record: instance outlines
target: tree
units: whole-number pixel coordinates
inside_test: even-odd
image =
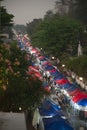
[[[87,22],[87,16],[86,18],[87,10],[87,0],[82,1],[84,0],[76,0],[76,18],[80,20],[81,22],[86,24]]]
[[[32,39],[32,43],[37,46],[39,46],[39,47],[44,49],[45,50],[50,54],[54,54],[56,56],[60,56],[58,57],[62,56],[63,52],[65,53],[65,52],[71,55],[73,55],[77,54],[77,48],[78,38],[78,34],[79,30],[82,30],[83,28],[81,24],[77,21],[73,19],[71,19],[67,17],[61,17],[57,15],[53,15],[55,16],[50,19],[47,19],[43,20],[43,21],[36,32],[36,33],[33,34]]]
[[[25,25],[21,25],[17,24],[12,27],[19,33],[26,34],[26,26]]]
[[[36,31],[39,25],[42,21],[42,19],[34,19],[32,22],[28,23],[27,24],[27,28],[26,26],[27,30],[27,31],[30,37],[35,31]]]
[[[67,65],[67,68],[71,70],[77,74],[77,75],[81,76],[86,80],[87,80],[86,76],[87,78],[87,56],[83,55],[84,56],[77,57],[72,59],[68,61],[66,65]]]
[[[54,15],[52,10],[48,10],[44,16],[44,19],[49,19],[53,17]]]
[[[13,25],[13,20],[14,16],[13,15],[8,13],[5,7],[1,6],[0,7],[0,32],[3,33],[7,33],[11,36],[10,34],[12,34],[11,31],[12,33],[11,28]],[[1,1],[3,0],[0,0]]]
[[[18,46],[14,44],[14,45],[1,44],[0,47],[0,110],[7,111],[19,111],[19,107],[23,108],[22,109],[22,111],[29,109],[31,109],[38,105],[41,102],[42,98],[46,93],[43,87],[42,86],[42,82],[37,79],[35,79],[29,75],[27,74],[28,68],[28,67],[30,64],[30,62],[26,60],[26,53],[25,51],[21,51],[19,47]]]

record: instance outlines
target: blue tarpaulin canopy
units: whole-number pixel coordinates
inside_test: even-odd
[[[71,125],[68,121],[67,119],[63,119],[57,115],[52,118],[50,118],[46,119],[48,118],[43,119],[44,125],[45,130],[74,130]]]
[[[47,116],[52,117],[57,114],[59,113],[60,114],[62,114],[60,111],[60,113],[59,112],[61,109],[61,107],[57,104],[54,103],[49,100],[45,100],[47,101],[44,101],[40,107],[39,108],[39,109],[41,116]]]
[[[52,73],[50,74],[54,77],[58,77],[56,76],[63,75],[61,73],[57,71],[58,72]]]
[[[48,64],[45,68],[46,70],[50,70],[55,69],[53,66],[49,65]]]
[[[40,61],[47,61],[46,58],[42,58],[44,59],[40,59]]]
[[[87,98],[84,98],[80,100],[76,103],[79,105],[85,107],[87,107]]]
[[[70,87],[65,90],[70,91],[75,91],[73,90],[78,89],[73,85],[70,86]]]
[[[59,74],[61,75],[59,75],[55,77],[54,76],[54,80],[56,80],[64,78],[63,75]]]
[[[59,71],[55,69],[55,71],[53,71],[49,72],[53,75],[61,73]]]
[[[60,86],[65,89],[69,89],[73,84],[72,84],[68,82],[69,83],[61,84]]]

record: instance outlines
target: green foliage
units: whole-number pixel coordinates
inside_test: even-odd
[[[21,25],[17,24],[12,27],[20,34],[21,32],[22,34],[26,34],[26,26],[25,25]]]
[[[44,19],[49,19],[53,17],[54,15],[52,10],[48,10],[44,16]]]
[[[27,31],[30,37],[35,31],[36,31],[39,25],[42,21],[42,19],[34,19],[32,22],[28,23],[27,24],[27,28],[26,26],[27,30]]]
[[[26,55],[27,53],[25,51],[21,51],[19,47],[18,47],[16,43],[14,43],[10,45],[8,44],[1,44],[0,47],[0,110],[5,111],[19,111],[19,107],[21,107],[23,111],[27,109],[31,109],[40,103],[40,102],[42,98],[46,93],[43,87],[42,86],[42,82],[37,79],[35,79],[29,75],[27,75],[28,67],[30,62],[28,60],[27,62]]]
[[[78,21],[71,19],[67,17],[63,17],[56,16],[52,17],[53,18],[43,20],[43,21],[38,28],[38,30],[33,34],[32,39],[33,42],[32,43],[37,46],[42,47],[45,51],[45,48],[47,52],[52,54],[52,53],[57,56],[62,54],[64,52],[71,53],[72,55],[76,54],[76,51],[78,39],[78,34],[79,30],[82,30],[82,26]]]
[[[84,0],[76,0],[76,5],[77,3],[76,10],[76,18],[77,18],[81,21],[86,24],[87,22],[87,16],[86,18],[87,10],[87,0],[82,1]]]
[[[13,20],[14,16],[11,14],[9,14],[5,8],[6,7],[0,6],[0,14],[1,12],[0,17],[0,30],[2,33],[6,33],[7,31],[8,26],[10,28],[13,24]],[[8,32],[9,32],[9,31],[8,30]]]
[[[87,76],[87,56],[83,56],[74,58],[73,59],[68,61],[67,63],[67,67],[71,70],[73,71],[80,76],[84,77],[85,79]]]

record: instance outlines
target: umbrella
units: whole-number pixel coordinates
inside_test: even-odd
[[[52,118],[45,118],[43,119],[44,125],[45,130],[74,130],[71,125],[68,121],[69,120],[63,119],[57,115]]]

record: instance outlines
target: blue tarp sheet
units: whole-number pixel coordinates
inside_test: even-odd
[[[57,115],[55,116],[52,118],[45,119],[47,118],[43,119],[44,125],[45,130],[74,130],[71,125],[68,121],[67,119],[63,119]]]
[[[49,65],[45,67],[46,70],[50,70],[55,69],[54,67],[50,65],[49,67]]]
[[[49,100],[44,101],[43,103],[39,108],[40,114],[43,116],[53,116],[59,113],[59,114],[63,114],[60,112],[60,113],[58,112],[62,109],[61,108],[58,104],[53,103]]]

